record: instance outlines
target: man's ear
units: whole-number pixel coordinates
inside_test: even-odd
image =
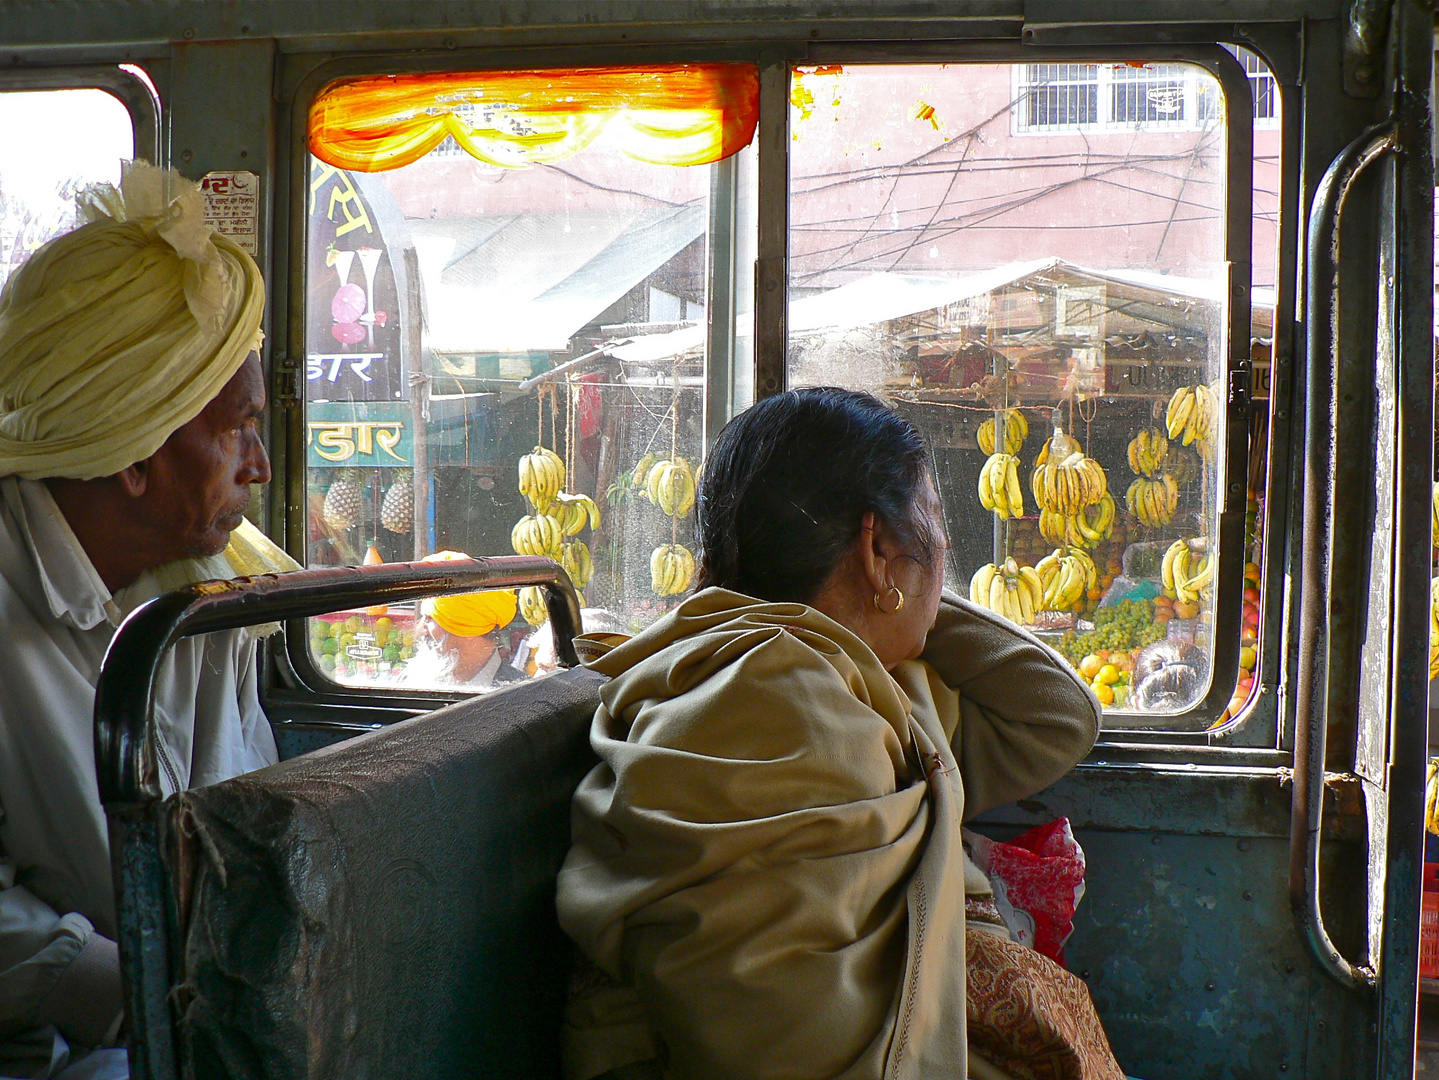
[[[122,491],[127,495],[133,498],[139,498],[144,495],[148,485],[149,459],[145,459],[128,466],[116,474],[116,479]]]

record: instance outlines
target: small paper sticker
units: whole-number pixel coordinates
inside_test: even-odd
[[[217,232],[228,237],[252,256],[258,256],[260,192],[259,175],[248,171],[216,171],[205,174],[200,183],[205,202],[205,218],[208,225]]]

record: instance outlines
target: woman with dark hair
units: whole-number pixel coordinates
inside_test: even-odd
[[[564,1053],[569,1076],[751,1078],[1121,1078],[1082,983],[992,925],[989,883],[963,852],[961,822],[990,807],[1037,792],[1067,772],[1098,736],[1100,705],[1062,659],[1016,626],[942,590],[946,538],[927,454],[911,425],[870,395],[824,387],[787,392],[764,400],[726,425],[707,458],[697,499],[701,563],[696,593],[645,631],[590,664],[608,677],[591,736],[601,761],[575,795],[573,846],[558,880],[559,917],[583,953],[568,1010]]]

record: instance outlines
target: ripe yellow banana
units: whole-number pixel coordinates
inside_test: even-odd
[[[695,573],[695,561],[691,552],[681,544],[658,546],[652,553],[650,562],[652,591],[661,596],[676,595],[685,591],[690,587]]]
[[[563,488],[566,480],[566,470],[563,460],[552,451],[537,445],[530,454],[521,457],[518,464],[519,491],[538,509],[548,506]]]
[[[529,625],[536,627],[544,624],[548,618],[548,612],[545,601],[543,589],[537,587],[526,587],[520,590],[519,599],[519,608],[522,615]]]

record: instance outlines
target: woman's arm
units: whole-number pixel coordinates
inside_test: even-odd
[[[1092,747],[1098,735],[1102,713],[1097,697],[1060,656],[1023,629],[983,608],[946,591],[922,658],[958,697],[958,709],[940,709],[942,723],[954,749],[965,787],[965,818],[1045,788],[1070,770]]]

